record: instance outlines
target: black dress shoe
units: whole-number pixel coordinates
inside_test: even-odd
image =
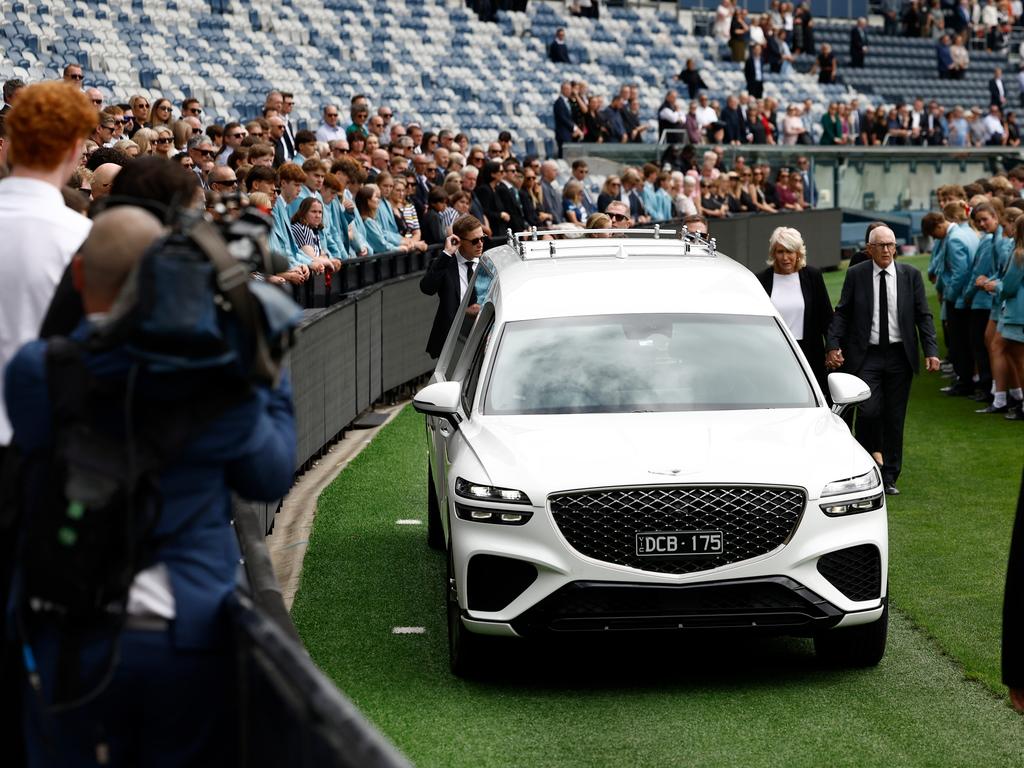
[[[1024,421],[1024,412],[1019,406],[1015,408],[1008,408],[1006,413],[1004,417],[1007,420],[1013,420]]]
[[[976,392],[968,398],[976,402],[984,402],[991,401],[992,397],[989,393],[985,392]]]
[[[897,487],[893,484],[886,484],[884,487],[884,491],[885,495],[889,496],[893,496],[900,495],[900,492]]]
[[[948,396],[955,397],[965,397],[973,394],[973,389],[967,388],[965,387],[953,386],[943,390]]]
[[[998,407],[991,404],[983,408],[975,410],[975,413],[982,414],[999,414],[1006,413],[1009,407],[1005,405]]]

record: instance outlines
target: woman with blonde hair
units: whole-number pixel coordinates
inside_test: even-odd
[[[182,151],[187,148],[188,141],[193,137],[193,127],[188,123],[183,120],[179,120],[174,123],[172,127],[175,150]]]
[[[172,105],[169,99],[163,98],[159,98],[154,102],[147,121],[147,127],[154,128],[164,125],[170,126],[172,123]]]
[[[154,129],[148,128],[142,128],[133,135],[132,139],[138,146],[142,156],[155,154],[154,143],[158,135]]]
[[[138,157],[141,151],[139,145],[131,139],[122,139],[114,144],[113,148],[123,152],[131,158]]]
[[[156,135],[152,142],[151,141],[155,155],[168,159],[175,154],[173,129],[167,125],[161,125],[153,129]]]
[[[768,267],[756,275],[803,352],[826,398],[829,396],[825,366],[825,344],[833,310],[821,271],[806,263],[806,247],[799,231],[788,227],[777,227],[770,237]]]

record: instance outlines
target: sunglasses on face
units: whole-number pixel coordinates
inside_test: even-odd
[[[171,107],[168,105],[162,105],[156,108],[159,110],[162,111],[170,111]]]
[[[247,135],[244,133],[232,133],[234,134],[230,134],[228,138],[237,139],[241,139],[245,137]]]
[[[483,244],[487,238],[482,236],[477,238],[471,239],[465,239],[465,242],[469,243],[474,246]]]
[[[212,158],[216,156],[216,152],[212,150],[193,150],[196,151],[204,157],[208,158]]]
[[[187,110],[196,115],[201,115],[203,110],[201,108],[191,107]]]
[[[263,132],[257,132],[253,133],[248,134],[255,138],[261,138],[265,135],[264,134]]]
[[[156,139],[153,143],[157,144],[164,145],[172,143],[173,139],[164,137],[166,138],[160,138]]]
[[[68,77],[73,80],[80,81],[84,80],[84,75],[80,74],[72,74],[68,75]]]
[[[91,99],[92,103],[96,105],[100,105],[104,102],[103,101],[102,99]]]
[[[612,221],[626,221],[630,219],[630,216],[620,213],[609,213],[608,215]]]
[[[229,179],[231,180],[214,181],[210,183],[222,186],[234,187],[237,186],[237,179]]]

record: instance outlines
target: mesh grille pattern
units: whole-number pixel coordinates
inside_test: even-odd
[[[550,497],[551,510],[556,524],[571,546],[580,553],[601,561],[659,573],[684,574],[706,570],[752,558],[770,552],[785,543],[797,525],[805,505],[805,495],[803,489],[753,486],[679,486],[606,489],[562,494]],[[724,535],[724,552],[718,555],[657,559],[637,557],[635,534],[643,532],[667,531],[721,530]]]
[[[865,544],[826,554],[819,559],[817,565],[818,571],[844,595],[851,600],[862,601],[879,599],[881,589],[881,567],[879,551],[875,545]]]

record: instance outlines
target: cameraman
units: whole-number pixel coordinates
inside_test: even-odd
[[[292,481],[295,458],[294,422],[287,379],[273,389],[197,370],[166,374],[143,367],[125,345],[85,353],[84,362],[91,376],[106,388],[126,382],[139,424],[158,412],[187,412],[228,391],[234,398],[188,432],[188,440],[158,470],[160,514],[145,540],[149,556],[131,582],[123,628],[97,622],[67,632],[67,625],[44,611],[30,614],[18,640],[30,645],[39,677],[28,675],[24,729],[30,765],[232,765],[235,746],[233,655],[223,602],[235,588],[239,549],[231,525],[231,491],[254,500],[273,500],[285,495]],[[145,250],[165,232],[158,218],[142,208],[122,206],[100,213],[73,263],[74,283],[82,298],[85,317],[70,337],[81,342],[105,319]],[[47,374],[47,341],[34,341],[21,348],[6,371],[6,398],[14,429],[14,444],[26,458],[24,514],[29,518],[40,510],[54,430]],[[95,427],[123,441],[125,413],[101,413]],[[55,712],[48,708],[55,700],[68,701],[60,689],[70,687],[80,700]],[[9,605],[19,604],[16,590]]]

